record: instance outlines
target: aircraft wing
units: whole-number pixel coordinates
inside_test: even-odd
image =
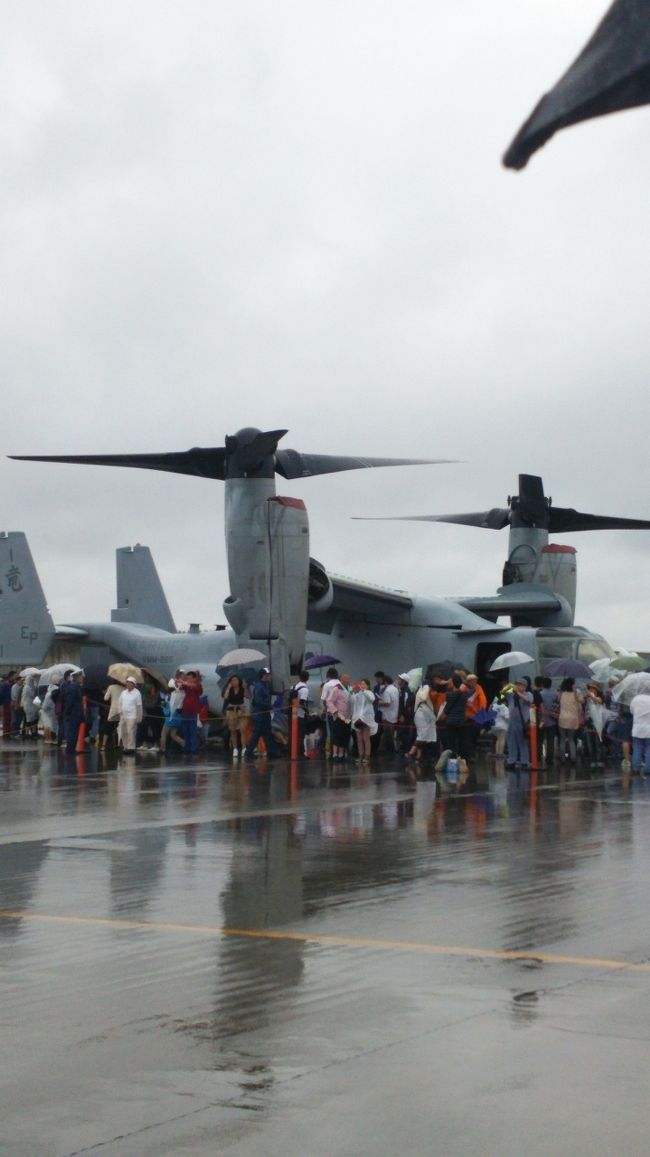
[[[336,610],[356,612],[399,610],[410,610],[413,606],[413,598],[407,593],[340,576],[329,574],[332,586],[332,608]]]
[[[517,614],[525,611],[530,612],[543,612],[548,613],[563,610],[563,603],[554,595],[544,591],[531,591],[530,589],[518,595],[511,592],[499,595],[483,597],[461,597],[454,600],[467,609],[482,617],[487,618]]]

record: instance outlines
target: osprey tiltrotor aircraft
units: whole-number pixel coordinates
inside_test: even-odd
[[[206,675],[233,646],[251,646],[268,655],[276,689],[286,688],[307,656],[324,653],[334,655],[357,676],[389,665],[393,673],[445,659],[485,678],[495,657],[510,650],[523,650],[534,657],[531,672],[555,657],[575,657],[587,662],[614,653],[602,637],[574,624],[577,555],[573,547],[548,543],[549,534],[596,529],[650,529],[650,521],[604,517],[553,506],[538,477],[520,474],[518,494],[510,498],[507,507],[469,514],[415,516],[417,520],[442,521],[491,529],[511,528],[508,555],[499,592],[489,597],[425,598],[334,575],[309,556],[308,517],[302,500],[276,495],[275,474],[292,479],[351,469],[418,463],[424,460],[311,455],[277,448],[285,431],[262,432],[249,427],[226,439],[225,447],[173,453],[134,455],[32,456],[28,459],[91,465],[129,466],[189,474],[225,481],[225,526],[230,592],[223,605],[231,630],[196,635],[176,633],[147,547],[118,549],[118,607],[109,623],[86,624],[32,631],[25,613],[21,639],[36,634],[40,650],[57,636],[79,639],[82,666],[85,647],[105,645],[115,657],[128,658],[166,676],[180,660],[196,662]],[[0,597],[0,640],[9,620],[7,597]],[[23,661],[38,662],[34,649]],[[510,617],[511,627],[497,622],[502,616]],[[19,543],[6,540],[7,547],[17,551]],[[15,661],[5,648],[3,659]]]

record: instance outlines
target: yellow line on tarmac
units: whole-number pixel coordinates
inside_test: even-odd
[[[452,956],[565,965],[592,968],[650,973],[650,962],[637,963],[596,957],[458,946],[449,946],[389,939],[285,931],[240,929],[221,926],[199,925],[168,922],[142,921],[86,916],[64,915],[0,910],[0,920],[22,920],[31,922],[177,933],[215,937],[227,937],[277,941],[288,941],[356,948],[365,948],[427,954],[439,956]]]

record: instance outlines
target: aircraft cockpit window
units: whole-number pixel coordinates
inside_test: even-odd
[[[589,638],[579,640],[578,647],[578,659],[585,664],[589,665],[596,660],[602,658],[611,658],[614,654],[613,650],[605,640]]]
[[[538,665],[541,670],[548,662],[554,659],[566,659],[575,657],[576,641],[575,637],[553,637],[543,638],[537,637],[537,649]]]

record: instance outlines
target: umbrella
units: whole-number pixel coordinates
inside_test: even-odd
[[[456,667],[448,658],[440,661],[432,663],[427,669],[429,676],[437,676],[443,679],[449,679],[453,674],[456,668]]]
[[[539,102],[505,153],[503,162],[506,167],[522,170],[532,154],[549,140],[556,131],[581,121],[650,102],[650,23],[647,0],[615,0],[584,49],[552,89]]]
[[[647,667],[647,660],[634,653],[615,655],[611,661],[612,665],[617,669],[628,673],[644,671]]]
[[[409,670],[406,674],[409,688],[410,691],[416,691],[422,683],[423,675],[423,667],[418,667]]]
[[[488,729],[493,726],[496,720],[496,712],[489,708],[478,710],[472,718],[472,724],[480,729]]]
[[[497,657],[489,668],[490,671],[500,670],[529,663],[534,663],[534,658],[524,652],[518,651],[509,651]]]
[[[591,667],[580,661],[569,658],[557,658],[547,663],[544,668],[544,675],[551,677],[555,677],[566,678],[570,677],[583,679],[584,678],[592,678],[594,673]]]
[[[91,692],[104,692],[108,686],[120,682],[107,674],[106,669],[103,664],[90,664],[84,668],[84,690]]]
[[[613,689],[612,693],[612,697],[615,701],[620,703],[629,704],[632,698],[638,694],[650,694],[650,673],[644,672],[627,674]]]
[[[231,651],[220,658],[217,664],[217,668],[222,667],[244,665],[265,660],[266,656],[260,651],[250,648],[239,648]]]
[[[328,655],[313,655],[304,662],[303,666],[305,670],[317,669],[324,666],[328,666],[340,663],[341,659]]]
[[[109,666],[106,673],[117,682],[124,684],[128,676],[132,676],[138,684],[142,684],[144,680],[143,672],[140,668],[129,662],[117,662]]]
[[[19,677],[27,678],[31,677],[35,675],[40,675],[40,670],[32,666],[28,666],[19,672]]]
[[[74,673],[78,672],[82,669],[76,664],[60,662],[40,671],[40,684],[44,685],[61,680],[67,671]]]

